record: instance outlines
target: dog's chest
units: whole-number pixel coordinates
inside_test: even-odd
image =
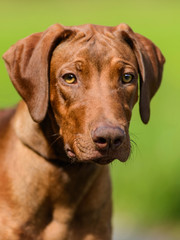
[[[79,204],[82,200],[85,195],[88,191],[99,171],[95,165],[85,166],[71,166],[64,168],[58,168],[50,166],[49,171],[44,171],[44,176],[40,172],[38,178],[36,175],[36,182],[33,175],[26,188],[28,188],[28,195],[24,200],[19,198],[21,200],[21,204],[19,206],[19,212],[22,212],[23,208],[23,216],[19,214],[20,223],[17,229],[19,233],[21,239],[29,237],[28,239],[47,239],[51,239],[50,236],[53,231],[56,237],[68,234],[68,228],[73,219]]]

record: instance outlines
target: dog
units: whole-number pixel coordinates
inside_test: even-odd
[[[96,25],[86,25],[67,27],[56,24],[49,27],[46,31],[33,34],[19,41],[8,50],[3,56],[11,81],[22,98],[19,104],[15,108],[0,110],[0,240],[110,240],[112,233],[111,218],[112,212],[111,183],[108,164],[115,159],[125,162],[131,151],[128,131],[133,107],[138,100],[138,75],[140,84],[140,113],[142,121],[146,124],[149,120],[150,114],[150,101],[160,86],[165,59],[158,47],[148,39],[141,35],[136,33],[126,24],[121,24],[115,27],[107,27]]]

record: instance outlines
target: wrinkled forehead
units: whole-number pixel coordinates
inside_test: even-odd
[[[55,50],[53,56],[60,56],[62,61],[69,61],[67,60],[75,61],[79,59],[84,59],[84,61],[89,61],[99,66],[106,63],[110,63],[114,59],[118,59],[131,64],[135,67],[137,67],[137,63],[135,55],[133,51],[129,45],[120,37],[122,36],[116,37],[113,33],[109,32],[104,33],[96,31],[89,31],[85,32],[83,31],[79,31],[73,36],[72,36],[67,40],[61,43]]]

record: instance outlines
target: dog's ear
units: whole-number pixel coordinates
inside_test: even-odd
[[[130,46],[133,50],[136,56],[139,68],[140,78],[140,112],[141,118],[144,123],[148,123],[150,116],[150,101],[158,89],[160,85],[162,77],[163,65],[165,61],[165,59],[158,47],[153,44],[150,40],[139,34],[133,32],[131,28],[128,25],[124,24],[120,24],[117,29],[120,29],[121,35],[123,38]]]
[[[52,52],[57,45],[71,34],[71,30],[65,30],[65,28],[59,24],[55,24],[48,28],[45,32],[33,34],[19,41],[14,45],[3,55],[9,75],[15,87],[28,106],[29,111],[33,120],[37,122],[41,122],[44,118],[46,114],[48,106],[49,96],[49,64]]]

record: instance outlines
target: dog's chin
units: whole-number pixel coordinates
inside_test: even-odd
[[[126,162],[128,158],[129,157],[123,158],[118,156],[116,157],[117,156],[112,157],[110,156],[106,156],[108,157],[94,158],[92,161],[98,164],[104,165],[107,164],[111,163],[115,160],[119,160],[121,162]]]

